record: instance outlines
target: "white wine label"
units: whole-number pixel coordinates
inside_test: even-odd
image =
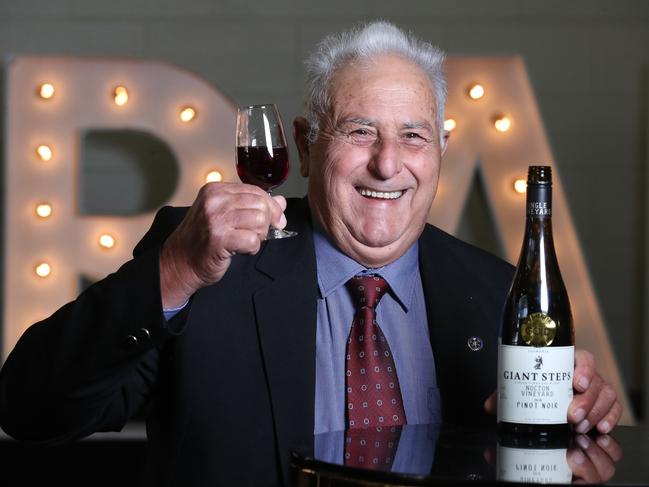
[[[498,366],[498,421],[527,424],[567,424],[567,409],[573,395],[574,346],[556,347],[543,347],[515,346],[500,344]]]
[[[567,460],[567,449],[530,449],[505,447],[498,444],[497,451],[497,479],[505,481],[545,484],[569,484],[572,480],[572,473]]]

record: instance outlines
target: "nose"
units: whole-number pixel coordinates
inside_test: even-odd
[[[382,138],[375,144],[374,151],[368,166],[369,171],[378,178],[383,180],[387,180],[395,176],[401,172],[402,168],[402,163],[400,157],[400,148],[398,142],[393,138]]]

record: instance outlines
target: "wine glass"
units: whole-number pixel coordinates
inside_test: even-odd
[[[284,182],[288,176],[289,164],[288,150],[284,130],[279,112],[275,104],[264,104],[239,107],[237,115],[236,148],[236,165],[238,175],[242,182],[258,186],[269,193]],[[266,239],[278,239],[295,236],[297,232],[278,229],[270,226]]]

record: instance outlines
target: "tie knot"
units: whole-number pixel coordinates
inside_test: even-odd
[[[348,281],[347,285],[358,308],[367,307],[372,308],[376,308],[380,300],[390,287],[385,280],[378,275],[357,275]]]

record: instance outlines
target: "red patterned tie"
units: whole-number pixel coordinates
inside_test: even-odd
[[[346,360],[346,404],[347,428],[381,427],[407,424],[395,363],[387,341],[376,321],[376,306],[389,287],[386,281],[377,275],[354,276],[347,284],[356,305],[356,311],[348,340]]]
[[[401,433],[401,426],[393,426],[389,427],[382,427],[358,429],[350,429],[345,432],[345,457],[344,464],[348,466],[360,467],[366,469],[390,471],[396,454]]]

